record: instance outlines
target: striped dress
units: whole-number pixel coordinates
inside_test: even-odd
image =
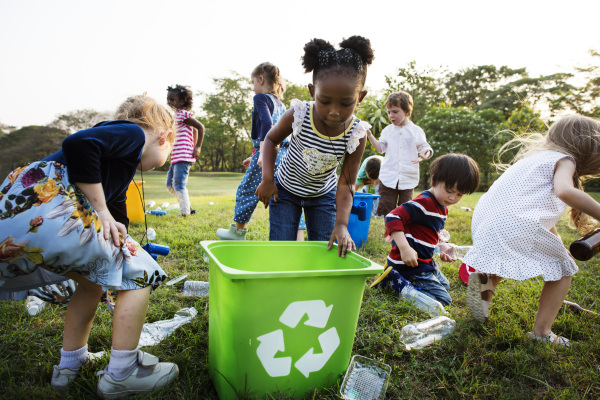
[[[337,137],[328,137],[318,132],[314,125],[313,108],[314,102],[304,102],[294,99],[291,103],[291,107],[294,111],[293,130],[287,155],[282,161],[277,170],[276,175],[278,181],[286,190],[300,197],[316,197],[324,195],[334,189],[337,183],[336,170],[345,152],[353,153],[358,146],[360,139],[365,136],[371,125],[354,117],[346,130]]]
[[[193,156],[193,151],[194,147],[192,127],[185,123],[184,121],[190,118],[193,118],[193,113],[182,109],[177,112],[175,119],[176,123],[176,133],[175,140],[171,154],[171,164],[182,162],[188,162],[193,163],[197,160]]]

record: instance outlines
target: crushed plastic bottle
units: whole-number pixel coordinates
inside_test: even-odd
[[[161,206],[161,207],[165,209],[169,207],[170,203],[168,202],[163,202]]]
[[[423,311],[427,312],[431,315],[437,315],[448,314],[445,310],[443,305],[438,301],[426,295],[420,291],[410,284],[406,284],[400,292],[400,297],[404,300],[410,302]]]
[[[30,316],[35,316],[46,306],[46,302],[45,302],[41,299],[35,296],[28,296],[26,300],[26,307],[27,311]]]
[[[183,296],[196,296],[200,297],[209,295],[209,282],[199,281],[187,281],[184,283]]]
[[[148,228],[146,232],[147,239],[150,241],[152,241],[156,239],[156,231],[152,228]]]
[[[450,243],[438,243],[434,249],[434,253],[439,254],[445,254],[450,257],[454,259],[458,259],[462,260],[470,250],[473,246],[461,246]]]
[[[405,344],[406,350],[417,349],[423,348],[451,334],[455,328],[456,322],[448,317],[442,316],[438,316],[427,320],[407,325],[402,328],[400,334],[400,340]]]

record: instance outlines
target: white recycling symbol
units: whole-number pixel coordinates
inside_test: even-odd
[[[291,371],[292,357],[274,357],[280,351],[285,351],[284,335],[282,328],[256,338],[260,343],[257,349],[257,355],[268,374],[272,377],[288,376]],[[334,304],[327,307],[324,301],[318,300],[291,302],[278,320],[284,324],[294,329],[307,313],[309,319],[303,324],[319,328],[325,328]],[[310,373],[321,370],[338,347],[340,342],[336,328],[332,327],[318,336],[319,342],[323,352],[314,354],[314,347],[309,349],[294,365],[307,379]]]

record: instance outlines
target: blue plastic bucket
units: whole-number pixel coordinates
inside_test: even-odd
[[[348,225],[348,230],[353,240],[358,248],[367,243],[373,204],[374,200],[381,196],[367,193],[356,192],[354,196],[353,207],[353,211],[350,215]],[[364,214],[366,214],[366,218],[363,218]]]

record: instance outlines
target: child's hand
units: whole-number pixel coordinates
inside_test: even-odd
[[[104,239],[108,240],[110,235],[112,236],[113,242],[116,247],[120,247],[119,234],[120,233],[125,237],[127,237],[127,230],[123,224],[116,221],[108,210],[104,210],[100,211],[96,211],[96,213],[101,222],[104,229]]]
[[[257,165],[260,167],[258,168],[262,168],[263,161],[262,158],[262,153],[261,153],[258,158],[257,163]]]
[[[409,246],[404,248],[399,248],[400,253],[402,261],[408,266],[411,267],[417,267],[418,265],[418,253],[413,249]]]
[[[193,158],[197,159],[198,158],[199,158],[201,150],[201,148],[197,147],[196,146],[193,150]]]
[[[258,197],[259,201],[263,202],[266,209],[268,206],[272,195],[276,203],[278,199],[278,193],[276,185],[272,182],[267,183],[263,180],[259,185],[255,193]]]
[[[251,161],[251,157],[249,157],[243,161],[242,164],[245,168],[248,168]]]
[[[452,262],[457,260],[454,247],[451,246],[446,243],[438,243],[438,245],[440,249],[439,256],[440,254],[440,259],[446,262]]]
[[[347,252],[355,251],[356,247],[354,242],[351,237],[345,225],[338,225],[337,223],[332,232],[327,249],[328,251],[332,248],[334,241],[338,240],[337,241],[338,245],[338,257],[345,257]]]

